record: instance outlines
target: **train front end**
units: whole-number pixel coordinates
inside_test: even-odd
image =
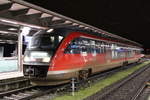
[[[63,37],[59,35],[54,32],[50,32],[50,33],[45,31],[41,31],[33,35],[33,36],[27,48],[26,49],[24,56],[23,68],[23,72],[25,77],[30,79],[33,84],[40,84],[42,85],[49,81],[47,76],[49,67],[50,65],[51,60],[55,53],[58,46],[63,38]]]

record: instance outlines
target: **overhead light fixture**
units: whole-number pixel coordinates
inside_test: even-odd
[[[10,32],[5,31],[1,31],[0,29],[0,33],[8,34]]]
[[[18,34],[14,32],[4,31],[0,30],[0,33],[4,34],[13,35],[18,35]]]
[[[48,27],[44,27],[31,24],[21,22],[14,20],[6,19],[4,18],[0,18],[0,22],[11,24],[15,25],[19,27],[20,26],[25,26],[37,29],[48,29]]]
[[[29,27],[23,27],[22,29],[22,33],[25,37],[26,36],[30,33],[31,28]]]
[[[89,27],[85,27],[85,29],[89,29]]]
[[[49,33],[51,32],[55,29],[50,29],[46,31]]]
[[[10,28],[7,30],[14,31],[19,30],[16,28]]]
[[[17,22],[4,19],[1,19],[2,22],[14,24],[19,24]]]

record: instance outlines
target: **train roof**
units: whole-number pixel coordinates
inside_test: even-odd
[[[68,32],[83,32],[87,34],[93,35],[99,37],[110,40],[110,41],[114,41],[120,43],[127,44],[125,45],[130,45],[138,47],[140,47],[141,49],[142,45],[141,44],[134,42],[126,40],[121,39],[114,37],[109,36],[101,33],[94,32],[91,30],[84,29],[76,27],[77,28],[73,27],[64,27],[60,28],[56,28],[54,29],[55,33],[59,33],[60,35],[64,35],[64,36],[68,34]]]

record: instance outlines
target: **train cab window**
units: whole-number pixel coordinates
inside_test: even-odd
[[[63,36],[58,36],[59,42],[61,42],[63,38]]]
[[[56,34],[44,33],[38,33],[34,35],[33,35],[32,39],[29,44],[28,49],[33,49],[37,48],[42,49],[56,49],[59,44],[63,38],[63,36],[55,35]],[[58,38],[61,37],[61,40]]]

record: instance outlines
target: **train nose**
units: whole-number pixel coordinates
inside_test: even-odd
[[[34,68],[33,68],[29,66],[30,67],[28,67],[24,70],[24,74],[27,75],[32,75],[33,77],[34,73]]]
[[[34,73],[35,72],[31,69],[26,69],[26,73],[29,75],[33,75]]]
[[[24,65],[23,70],[24,76],[28,76],[27,77],[29,76],[33,78],[35,78],[39,77],[43,78],[47,77],[47,74],[49,66],[48,65],[42,66],[44,65],[39,66],[41,65],[36,66],[38,65]]]

